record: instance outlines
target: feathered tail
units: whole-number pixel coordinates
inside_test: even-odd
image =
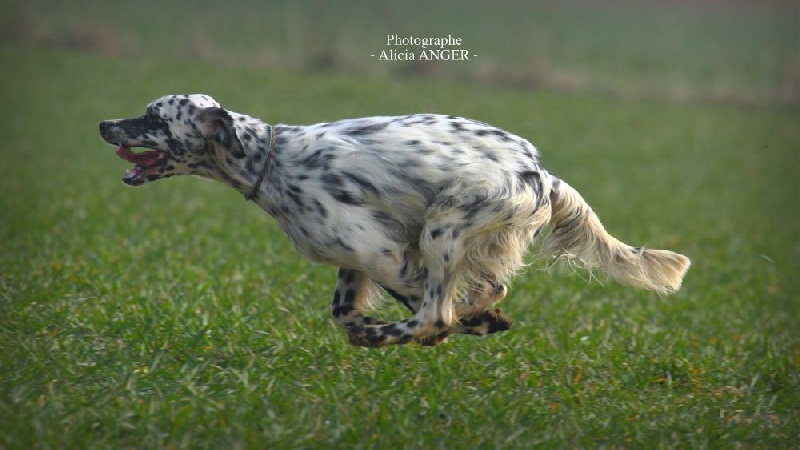
[[[553,189],[550,195],[552,214],[550,222],[552,230],[543,242],[542,254],[558,257],[576,258],[589,270],[596,268],[601,270],[620,283],[648,289],[663,293],[672,293],[680,288],[683,277],[690,265],[690,259],[680,254],[665,250],[654,250],[629,246],[613,237],[605,230],[597,216],[577,191],[566,183],[554,177]]]

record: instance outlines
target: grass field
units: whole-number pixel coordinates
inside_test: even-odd
[[[0,46],[0,130],[0,448],[487,448],[574,447],[795,448],[800,446],[800,282],[797,272],[800,255],[800,131],[797,107],[678,103],[656,99],[624,99],[603,94],[536,91],[455,83],[445,79],[397,81],[332,73],[302,74],[156,57],[135,59],[6,43]],[[170,92],[209,92],[229,107],[273,122],[306,123],[355,116],[428,111],[462,115],[486,121],[528,138],[541,150],[547,167],[581,191],[613,234],[631,244],[677,250],[694,259],[682,292],[666,298],[566,271],[545,272],[534,267],[514,283],[503,307],[516,322],[511,331],[480,339],[460,335],[435,348],[408,346],[371,350],[350,347],[327,313],[336,269],[305,263],[269,217],[224,186],[195,179],[171,179],[134,190],[119,181],[126,167],[98,137],[96,127],[102,119],[140,114],[148,100]],[[388,304],[384,316],[402,317],[402,308]]]

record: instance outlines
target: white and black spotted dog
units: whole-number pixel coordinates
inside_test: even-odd
[[[277,220],[297,250],[310,259],[340,267],[332,307],[333,320],[347,330],[351,344],[374,347],[415,342],[433,346],[453,333],[482,335],[509,329],[511,322],[495,304],[507,294],[506,284],[524,265],[523,258],[529,246],[541,234],[540,254],[550,257],[570,257],[590,269],[598,268],[622,283],[666,293],[678,290],[691,261],[678,253],[627,246],[607,233],[590,207],[573,188],[543,168],[535,148],[527,140],[481,122],[460,117],[425,114],[354,119],[305,126],[269,125],[253,117],[225,110],[208,95],[170,95],[151,102],[142,117],[101,122],[100,133],[105,142],[118,147],[117,154],[135,166],[124,174],[123,182],[133,186],[176,175],[195,175],[220,181],[246,195]],[[398,322],[386,322],[364,315],[383,289],[410,310],[414,316]],[[134,153],[133,148],[149,149]]]

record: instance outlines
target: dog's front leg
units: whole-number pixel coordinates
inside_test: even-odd
[[[381,325],[387,322],[363,315],[362,311],[368,307],[370,302],[370,296],[376,294],[372,281],[365,273],[356,270],[340,268],[338,273],[336,286],[331,307],[332,316],[336,323],[349,331],[369,325]]]
[[[459,320],[447,330],[431,336],[415,339],[417,343],[426,346],[434,346],[445,341],[450,334],[485,335],[507,330],[511,328],[512,320],[499,308],[492,309],[492,306],[504,298],[508,289],[503,285],[487,282],[482,288],[469,291],[466,298],[462,299],[456,303],[456,313]],[[407,308],[412,314],[417,312],[421,305],[422,301],[420,297],[413,295],[408,296],[402,295],[391,289],[385,289],[388,294]]]
[[[350,335],[350,343],[358,346],[379,347],[416,341],[426,345],[435,345],[447,337],[450,327],[457,323],[453,302],[453,298],[456,288],[453,275],[462,254],[462,241],[443,236],[443,229],[437,228],[437,224],[427,223],[423,229],[420,247],[423,264],[421,283],[421,303],[413,302],[402,302],[415,312],[413,317],[399,322],[375,326],[367,325],[357,329],[352,329]]]

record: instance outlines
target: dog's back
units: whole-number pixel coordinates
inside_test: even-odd
[[[536,182],[535,193],[541,197],[548,196],[550,179],[541,167],[535,148],[526,140],[483,123],[458,117],[425,114],[395,117],[376,117],[342,121],[299,128],[288,136],[295,150],[287,156],[288,169],[315,184],[312,188],[316,194],[327,195],[344,204],[358,204],[381,212],[406,227],[403,239],[416,240],[427,210],[444,189],[460,192],[464,196],[491,193],[510,195],[523,186]]]

